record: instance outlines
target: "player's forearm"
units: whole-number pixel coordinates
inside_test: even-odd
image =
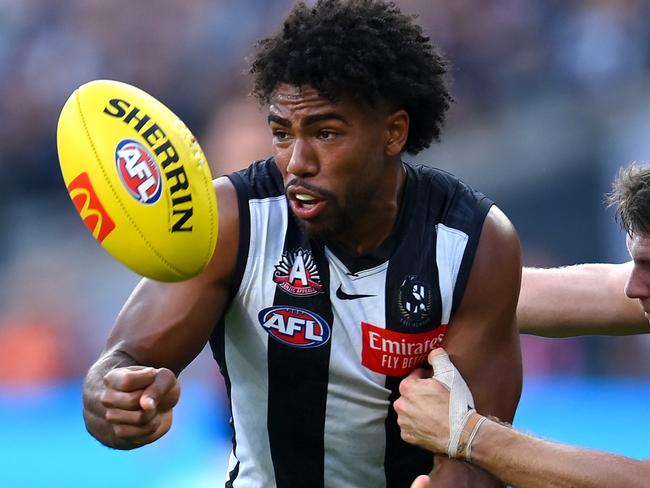
[[[132,449],[140,445],[131,445],[117,439],[111,426],[105,417],[106,409],[101,402],[101,395],[104,389],[103,387],[104,375],[115,368],[135,365],[136,363],[131,357],[119,351],[117,351],[101,357],[89,370],[83,383],[83,416],[87,431],[96,439],[104,445],[117,449]]]
[[[495,488],[503,486],[498,479],[480,467],[458,460],[449,458],[443,455],[435,455],[434,468],[430,474],[431,486],[439,487],[458,488],[468,487],[487,488]]]
[[[637,301],[629,299],[624,294],[625,283],[631,269],[631,262],[622,264],[586,264],[550,269],[524,268],[520,296],[517,311],[517,321],[520,331],[524,333],[550,337],[563,337],[594,334],[621,335],[650,332],[650,327]]]
[[[606,453],[572,447],[537,439],[497,423],[488,420],[483,423],[472,445],[472,463],[482,467],[497,476],[503,481],[519,488],[608,488],[614,486],[618,488],[639,488],[647,486],[650,478],[650,464]]]

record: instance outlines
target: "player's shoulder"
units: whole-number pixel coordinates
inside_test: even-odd
[[[515,227],[503,211],[497,205],[492,205],[484,219],[480,235],[473,267],[477,267],[482,270],[478,274],[484,276],[488,284],[494,277],[499,276],[498,281],[508,284],[517,283],[517,291],[521,273],[522,261],[520,241]]]
[[[467,199],[480,201],[486,198],[484,194],[474,188],[459,177],[445,170],[432,166],[423,164],[405,163],[407,170],[410,179],[416,182],[421,191],[434,193],[439,196],[450,200],[455,199]]]
[[[404,164],[411,177],[420,182],[427,184],[435,185],[441,187],[453,188],[460,184],[465,185],[465,183],[457,176],[449,172],[431,165],[419,163],[405,162]]]
[[[487,213],[483,224],[482,237],[484,236],[498,246],[514,246],[519,247],[519,238],[515,227],[511,221],[503,211],[496,205],[492,205]]]
[[[407,164],[407,169],[410,186],[415,189],[411,192],[416,196],[412,199],[417,208],[427,207],[430,215],[436,222],[455,229],[470,235],[478,234],[485,218],[493,203],[488,197],[467,184],[455,175],[441,169],[420,164]]]
[[[254,162],[246,168],[227,175],[226,177],[231,183],[235,189],[239,198],[244,200],[256,198],[274,197],[279,196],[284,194],[284,187],[281,174],[278,169],[274,158],[270,158],[263,160],[259,160]]]

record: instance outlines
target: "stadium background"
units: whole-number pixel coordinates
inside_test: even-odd
[[[59,173],[55,142],[56,118],[67,97],[80,83],[99,78],[117,79],[140,86],[167,104],[184,119],[201,141],[216,176],[268,154],[269,139],[263,116],[248,98],[244,59],[256,38],[273,30],[293,3],[286,0],[50,0],[0,0],[0,290],[0,487],[82,486],[195,487],[220,486],[229,439],[226,402],[217,370],[206,351],[181,376],[184,390],[171,434],[155,445],[127,453],[104,449],[85,433],[81,418],[80,385],[84,373],[99,352],[110,325],[138,277],[111,259],[92,239],[73,210]],[[452,61],[454,103],[442,143],[408,160],[429,163],[450,170],[494,199],[508,213],[520,232],[526,265],[551,266],[581,262],[626,260],[624,237],[601,202],[618,167],[633,161],[650,161],[650,2],[640,0],[405,0],[398,2],[406,12],[418,13],[428,33]],[[643,421],[650,396],[650,339],[643,337],[550,340],[522,337],[526,385],[515,425],[542,436],[639,457],[650,457],[650,424]]]

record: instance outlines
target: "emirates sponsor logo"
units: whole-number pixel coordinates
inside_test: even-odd
[[[362,321],[362,365],[375,372],[389,376],[404,376],[417,367],[425,363],[430,351],[440,346],[446,334],[448,325],[442,324],[430,331],[418,333],[405,333],[387,330]]]

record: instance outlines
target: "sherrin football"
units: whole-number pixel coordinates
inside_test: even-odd
[[[138,274],[160,281],[181,281],[195,276],[206,267],[213,253],[218,234],[218,211],[209,167],[200,146],[184,123],[160,101],[136,87],[118,81],[94,80],[81,86],[73,92],[62,109],[57,128],[57,144],[61,170],[70,197],[81,218],[96,240],[116,259]]]

